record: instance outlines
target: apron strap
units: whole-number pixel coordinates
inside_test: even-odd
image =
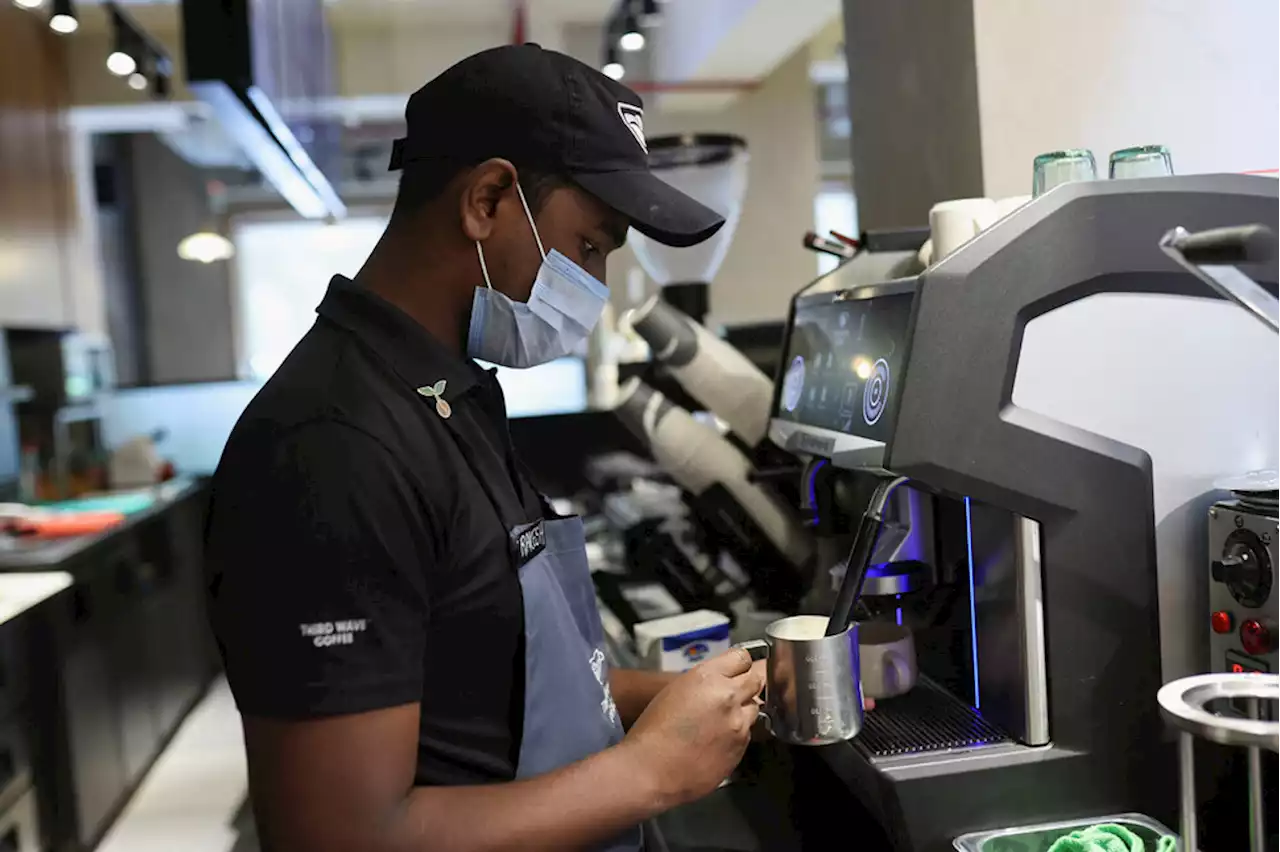
[[[479,470],[473,449],[459,432],[459,428],[451,419],[445,421],[446,426],[467,465],[485,493],[499,518],[505,533],[530,522],[524,516],[523,501],[517,498],[518,509],[509,508],[511,501],[502,499],[495,491],[492,483]],[[541,504],[542,497],[538,494]]]
[[[512,457],[524,484],[532,490],[537,498],[545,519],[554,519],[562,516],[552,507],[548,497],[536,486],[534,477],[531,470],[519,456],[512,452]]]

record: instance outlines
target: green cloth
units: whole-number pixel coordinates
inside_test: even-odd
[[[1148,852],[1146,845],[1141,838],[1123,826],[1109,824],[1095,826],[1073,832],[1055,841],[1046,852]],[[1149,852],[1177,852],[1177,839],[1166,835],[1157,841],[1156,849]]]

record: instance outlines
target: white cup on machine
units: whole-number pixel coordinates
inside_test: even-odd
[[[1028,195],[1019,195],[999,199],[995,200],[997,219],[1001,219],[1015,211],[1032,200],[1032,196]]]
[[[929,212],[930,238],[932,248],[930,261],[935,263],[941,260],[995,222],[998,217],[996,201],[988,198],[971,198],[945,201],[934,205]]]
[[[918,672],[913,633],[909,627],[889,622],[870,621],[860,623],[858,633],[861,679],[864,695],[876,699],[891,698],[905,693],[914,687],[918,679]]]

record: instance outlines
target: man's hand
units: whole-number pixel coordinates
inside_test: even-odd
[[[757,714],[757,697],[765,685],[764,661],[753,664],[747,651],[733,649],[686,672],[661,691],[637,721],[619,749],[628,751],[641,776],[653,784],[666,808],[709,795],[736,768],[747,746]]]
[[[677,678],[680,673],[630,669],[612,669],[610,673],[610,688],[624,726],[628,731],[659,692]]]

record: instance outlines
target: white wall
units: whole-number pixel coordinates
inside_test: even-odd
[[[344,96],[379,94],[402,94],[406,96],[462,58],[484,49],[506,43],[510,35],[509,27],[478,22],[401,28],[376,26],[345,29],[334,34],[333,45],[339,93]]]
[[[787,60],[755,90],[739,98],[729,109],[707,114],[646,112],[646,130],[649,137],[680,132],[716,132],[738,134],[747,140],[750,159],[747,194],[738,228],[723,266],[711,284],[711,321],[730,323],[783,319],[791,295],[815,276],[814,254],[801,246],[804,232],[813,226],[815,197],[819,184],[818,146],[815,113],[815,94],[808,75],[809,51],[804,47]],[[638,266],[633,253],[624,248],[609,259],[609,283],[618,307],[631,307],[626,284],[629,269]],[[652,292],[655,284],[650,281],[646,292]]]
[[[1280,5],[1273,0],[1080,0],[1070,3],[1017,0],[974,0],[974,24],[981,118],[982,162],[986,195],[997,197],[1030,192],[1032,158],[1039,153],[1067,147],[1092,148],[1103,174],[1110,151],[1135,145],[1164,144],[1171,149],[1175,170],[1180,174],[1267,169],[1280,167],[1280,88],[1277,77],[1277,33],[1280,28]]]

